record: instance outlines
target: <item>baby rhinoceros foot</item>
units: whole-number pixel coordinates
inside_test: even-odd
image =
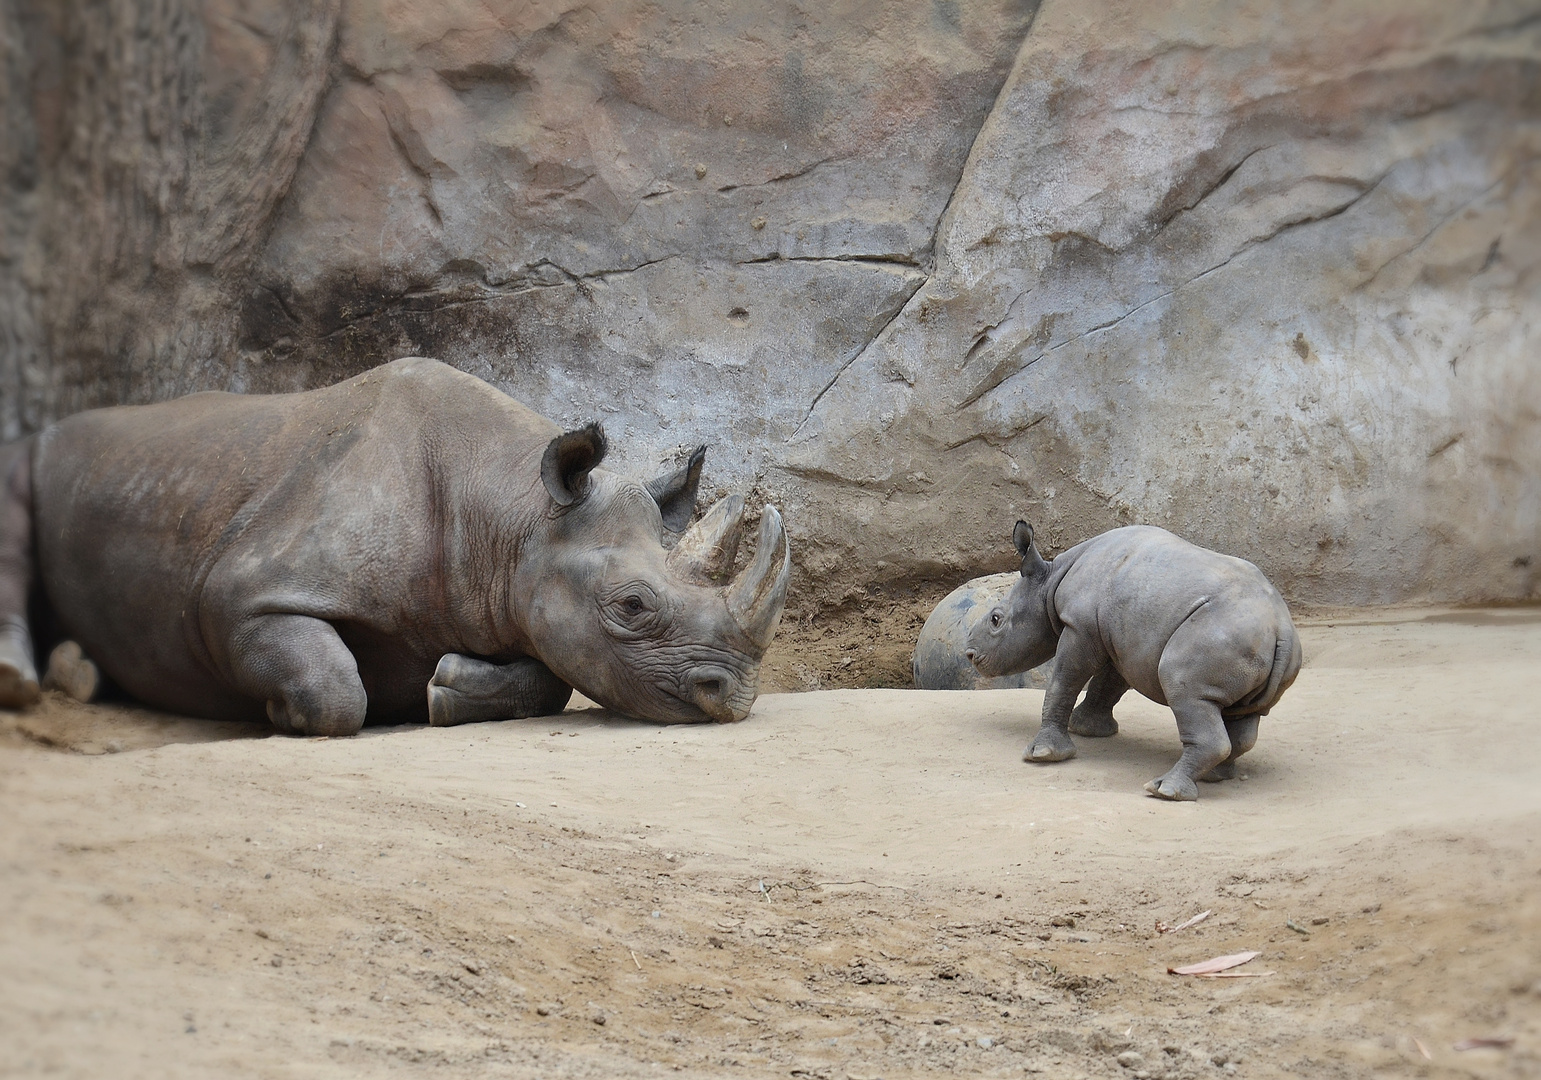
[[[1084,737],[1103,738],[1116,735],[1119,729],[1118,723],[1111,712],[1089,710],[1083,702],[1072,711],[1068,727],[1070,734]]]
[[[44,687],[61,691],[78,702],[87,703],[94,699],[100,687],[101,679],[99,669],[84,653],[79,644],[68,639],[56,646],[50,654],[44,681]]]
[[[1172,801],[1196,801],[1199,797],[1196,782],[1184,775],[1169,773],[1150,781],[1144,785],[1145,790],[1155,797]]]
[[[1057,762],[1073,758],[1076,754],[1074,743],[1065,731],[1057,727],[1043,726],[1039,731],[1033,742],[1024,752],[1023,759],[1030,762],[1041,763]]]

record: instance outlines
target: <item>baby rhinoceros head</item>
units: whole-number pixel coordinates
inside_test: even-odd
[[[790,549],[778,510],[767,504],[761,514],[755,556],[735,577],[732,572],[743,528],[744,499],[736,494],[722,499],[699,521],[691,525],[705,448],[698,448],[679,471],[644,484],[592,469],[604,452],[604,434],[593,426],[555,438],[546,453],[541,477],[554,506],[542,543],[541,573],[529,603],[529,630],[540,659],[565,681],[604,706],[631,717],[664,722],[738,721],[747,715],[757,695],[758,669],[781,618],[790,574]],[[678,537],[670,549],[664,539]]]
[[[1018,520],[1013,531],[1013,542],[1021,559],[1020,576],[1006,597],[975,622],[969,632],[965,656],[983,675],[996,676],[1024,671],[1046,662],[1054,656],[1058,640],[1048,609],[1047,590],[1052,564],[1042,558],[1034,543],[1032,526]]]

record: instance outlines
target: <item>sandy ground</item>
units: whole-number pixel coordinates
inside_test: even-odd
[[[1302,625],[1308,666],[1264,728],[1241,781],[1204,786],[1198,804],[1160,804],[1140,791],[1178,752],[1170,713],[1131,695],[1118,710],[1124,730],[1114,740],[1081,740],[1078,759],[1046,768],[1020,762],[1042,698],[1035,690],[962,694],[869,689],[766,695],[741,725],[662,729],[587,709],[545,719],[445,729],[375,728],[352,740],[305,740],[52,698],[37,712],[0,721],[0,1075],[318,1077],[788,1076],[832,1079],[929,1075],[1087,1077],[1541,1077],[1541,611],[1359,613]],[[1256,949],[1245,979],[1167,975],[1166,967]],[[1512,1038],[1508,1048],[1454,1049],[1462,1038]],[[1197,927],[1157,932],[1209,909]]]

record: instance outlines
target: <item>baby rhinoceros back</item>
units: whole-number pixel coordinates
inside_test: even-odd
[[[1303,661],[1299,641],[1283,598],[1254,564],[1196,546],[1156,526],[1134,526],[1108,531],[1045,561],[1035,546],[1031,526],[1018,521],[1013,539],[1021,559],[1021,576],[1004,602],[978,623],[969,638],[968,657],[984,674],[999,675],[1055,659],[1039,731],[1023,757],[1044,764],[1075,756],[1073,736],[1104,737],[1118,732],[1111,709],[1130,687],[1173,710],[1183,745],[1182,756],[1169,772],[1145,785],[1150,794],[1175,801],[1197,799],[1197,780],[1224,780],[1234,775],[1235,761],[1255,744],[1259,723],[1294,680]],[[1080,706],[1075,702],[1083,687],[1088,691]]]

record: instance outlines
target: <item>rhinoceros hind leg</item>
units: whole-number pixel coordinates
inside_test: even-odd
[[[56,646],[49,656],[44,683],[45,688],[60,690],[78,702],[87,703],[93,700],[100,688],[101,680],[99,669],[84,653],[78,643],[68,639]]]
[[[40,700],[41,690],[32,658],[30,636],[24,627],[9,622],[0,626],[0,708],[21,709],[34,705]]]
[[[37,703],[41,695],[27,615],[27,602],[32,576],[32,533],[30,462],[31,441],[25,441],[0,447],[0,707],[12,709],[25,708]]]
[[[1110,661],[1092,678],[1084,698],[1072,711],[1067,730],[1074,735],[1097,738],[1114,736],[1118,731],[1118,724],[1112,713],[1113,708],[1130,687]]]
[[[1211,701],[1199,698],[1172,702],[1184,750],[1178,761],[1168,772],[1145,785],[1145,790],[1156,797],[1176,801],[1191,801],[1199,798],[1195,779],[1208,773],[1227,759],[1231,751],[1227,730],[1218,707]]]
[[[356,734],[362,727],[367,709],[367,696],[358,672],[356,660],[331,625],[313,617],[290,614],[268,614],[249,619],[232,638],[233,672],[238,690],[254,698],[266,701],[267,714],[274,727],[285,734],[338,736]]]
[[[506,664],[496,664],[452,652],[442,657],[427,687],[430,726],[452,726],[464,723],[551,715],[563,711],[573,690],[538,660],[526,657]]]
[[[1230,743],[1230,756],[1198,779],[1203,781],[1214,782],[1233,779],[1236,773],[1236,763],[1238,758],[1252,749],[1256,742],[1261,715],[1255,714],[1225,720],[1225,724]]]

